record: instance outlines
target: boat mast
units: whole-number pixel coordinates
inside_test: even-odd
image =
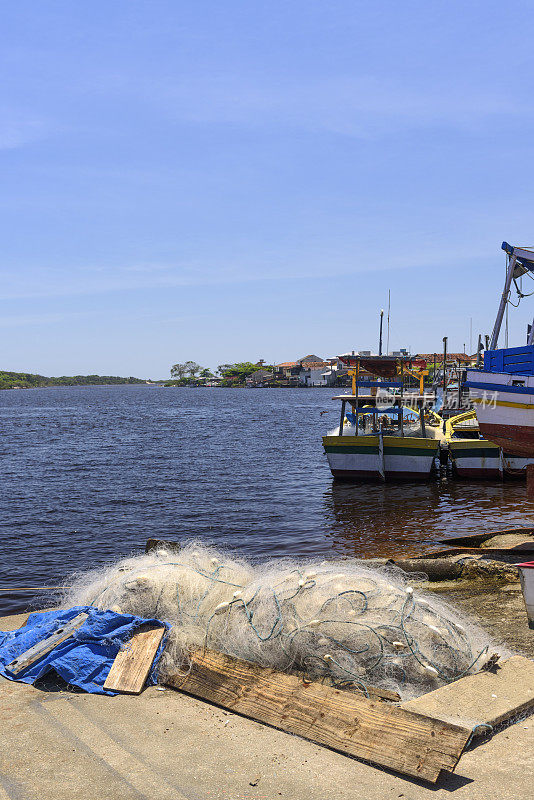
[[[355,426],[355,435],[358,436],[359,434],[359,417],[358,413],[359,405],[359,389],[358,382],[359,384],[360,366],[360,358],[358,357],[356,365],[356,370],[354,387],[353,394],[355,397],[355,409],[354,409],[356,417]]]
[[[404,437],[404,430],[403,407],[403,401],[404,379],[404,363],[401,359],[400,364],[400,376],[401,380],[400,395],[400,401],[399,399],[400,409],[399,419],[400,427],[400,433],[401,437]]]

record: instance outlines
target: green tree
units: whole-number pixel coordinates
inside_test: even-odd
[[[199,364],[193,361],[186,361],[184,365],[185,370],[185,374],[191,376],[189,377],[194,378],[197,373],[202,369]]]
[[[186,372],[186,368],[185,364],[177,363],[171,366],[170,373],[172,378],[180,380],[185,376]]]
[[[170,370],[171,377],[177,380],[181,380],[187,376],[194,378],[198,372],[202,369],[200,365],[193,361],[189,360],[184,363],[177,363],[172,366]]]
[[[258,364],[250,362],[238,362],[234,364],[230,364],[220,365],[218,370],[224,379],[230,383],[244,383],[247,377],[252,373],[258,369]]]

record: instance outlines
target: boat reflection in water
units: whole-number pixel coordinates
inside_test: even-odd
[[[534,503],[525,498],[524,484],[478,481],[474,485],[443,478],[436,482],[412,484],[354,484],[333,482],[329,490],[323,494],[324,518],[335,551],[339,556],[358,557],[390,557],[428,552],[434,549],[436,542],[443,538],[482,532],[482,519],[484,528],[489,531],[534,524]]]

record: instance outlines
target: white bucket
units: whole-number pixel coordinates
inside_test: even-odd
[[[527,614],[529,627],[534,629],[534,561],[519,564],[515,565],[519,567],[519,575]]]

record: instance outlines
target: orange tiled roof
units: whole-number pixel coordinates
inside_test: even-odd
[[[447,353],[447,361],[451,360],[462,361],[471,361],[476,358],[476,353],[474,356],[461,352],[463,353]],[[418,353],[415,358],[420,358],[431,362],[436,354],[436,361],[439,362],[443,360],[443,353],[435,353],[437,354],[431,353]]]

